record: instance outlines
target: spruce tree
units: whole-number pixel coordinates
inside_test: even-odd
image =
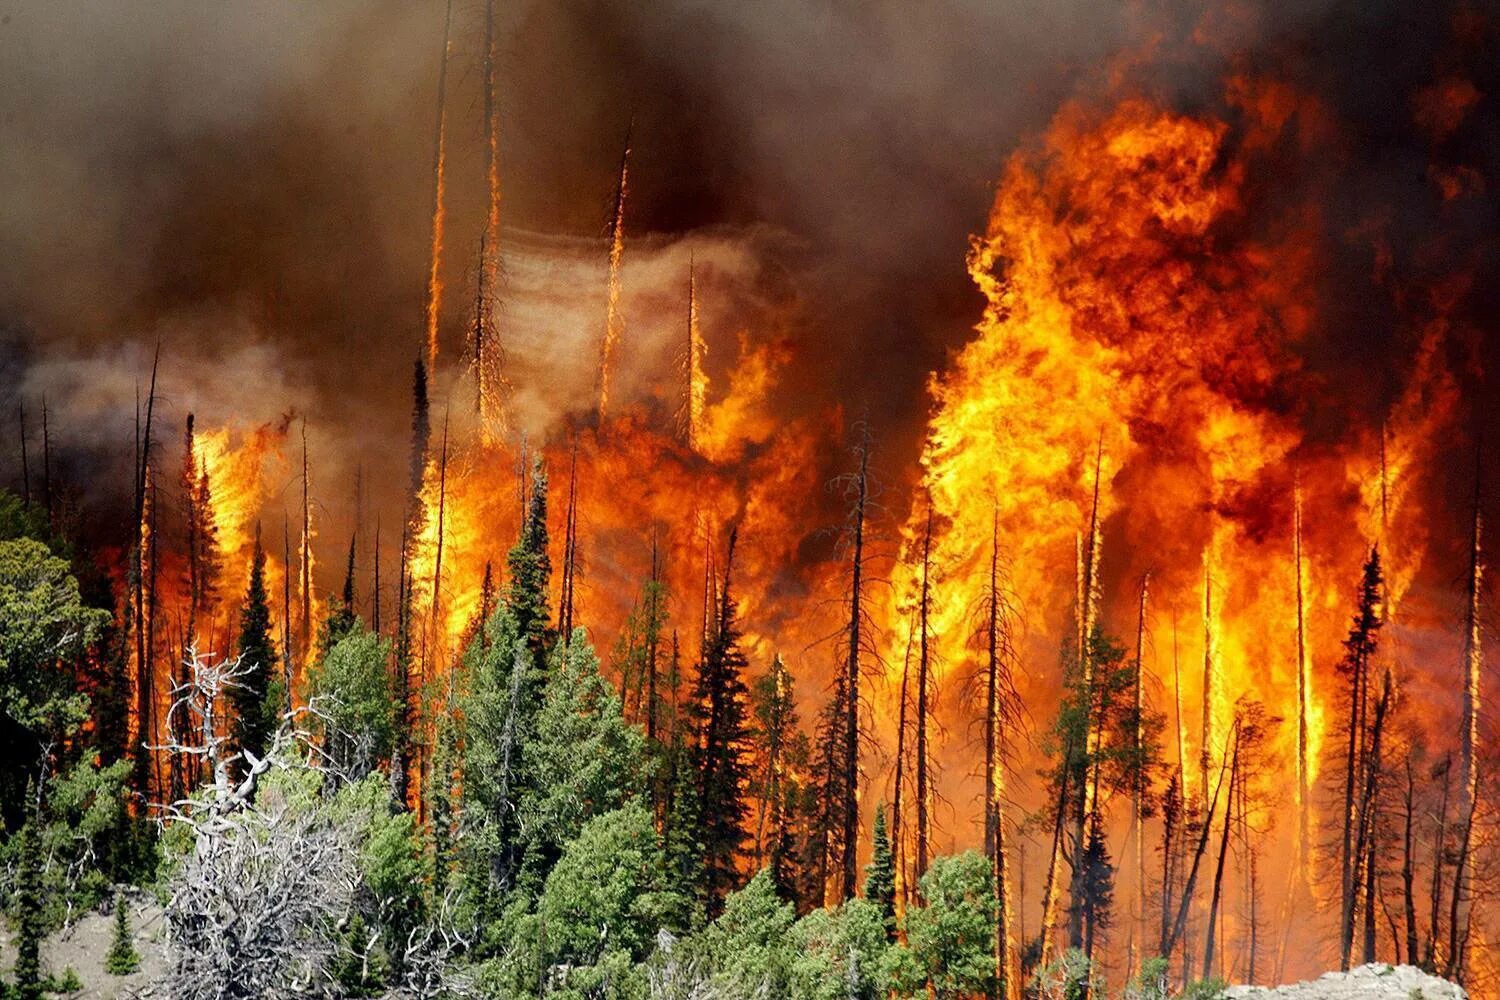
[[[238,651],[244,665],[250,668],[238,685],[229,689],[229,699],[235,715],[233,733],[238,748],[258,756],[263,753],[271,730],[276,707],[268,703],[267,695],[277,658],[272,641],[269,601],[265,580],[265,553],[257,532],[249,579],[241,615]]]
[[[731,530],[716,624],[707,646],[694,695],[704,712],[697,771],[704,846],[703,875],[709,914],[717,915],[725,895],[739,884],[739,863],[747,836],[747,806],[740,793],[750,777],[751,733],[747,717],[748,690],[742,677],[748,663],[740,647],[737,607],[732,595],[731,576],[737,532]]]
[[[19,834],[21,841],[18,854],[16,890],[17,930],[16,946],[17,950],[14,968],[16,995],[21,1000],[39,1000],[43,995],[43,978],[41,970],[40,949],[45,932],[42,844],[40,826],[42,821],[41,796],[34,783],[28,783],[27,798],[30,804],[29,817]]]
[[[123,891],[117,891],[115,899],[115,910],[113,934],[111,945],[105,959],[105,969],[110,975],[123,976],[136,972],[140,964],[140,957],[134,946],[129,922],[128,903]]]
[[[534,461],[530,495],[520,535],[507,557],[510,579],[505,601],[516,627],[516,633],[529,649],[533,663],[538,671],[542,669],[549,640],[549,621],[548,592],[551,568],[548,552],[547,508],[548,500],[548,481],[541,460],[538,456]],[[532,694],[539,695],[539,683]]]
[[[896,926],[895,893],[895,859],[887,828],[884,804],[876,809],[872,834],[872,858],[865,870],[864,894],[866,899],[880,908],[889,940],[895,940]]]

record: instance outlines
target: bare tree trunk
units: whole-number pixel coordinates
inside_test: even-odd
[[[912,644],[910,631],[901,676],[898,710],[897,746],[894,779],[891,834],[896,860],[896,875],[898,907],[904,912],[910,881],[906,869],[907,862],[903,821],[903,783],[907,756],[906,737],[908,721],[908,689]]]
[[[855,502],[851,516],[853,531],[846,678],[847,701],[844,724],[844,782],[842,810],[843,839],[842,850],[842,899],[853,898],[856,888],[856,868],[859,827],[858,787],[859,771],[859,709],[863,574],[864,536],[868,493],[869,439],[867,430],[861,429],[857,452],[859,459],[859,469],[855,482]]]
[[[17,407],[19,426],[19,438],[23,485],[23,492],[22,497],[24,506],[29,508],[31,504],[30,473],[25,420],[25,413],[24,404]]]
[[[298,638],[298,653],[300,664],[304,669],[311,656],[312,612],[311,520],[309,490],[309,466],[306,419],[302,420],[302,475],[301,538],[299,550],[299,593],[300,615]],[[294,702],[293,693],[297,677],[290,668],[291,660],[289,656],[287,676],[288,695]]]
[[[1407,961],[1413,965],[1418,961],[1418,933],[1415,894],[1415,851],[1414,828],[1415,804],[1415,781],[1410,754],[1405,759],[1406,784],[1403,802],[1403,846],[1402,881],[1406,951]]]
[[[1302,532],[1302,502],[1300,485],[1294,488],[1294,563],[1296,607],[1297,703],[1298,709],[1297,732],[1297,791],[1298,795],[1297,870],[1304,883],[1310,859],[1311,823],[1310,800],[1309,725],[1309,685],[1305,627],[1305,611],[1303,579]]]
[[[1221,898],[1223,877],[1228,850],[1233,817],[1234,790],[1239,780],[1239,741],[1237,733],[1233,741],[1230,766],[1230,795],[1223,823],[1223,829],[1211,894],[1206,933],[1202,978],[1207,979],[1212,977],[1217,920]]]
[[[1382,736],[1392,696],[1392,672],[1388,669],[1384,672],[1380,698],[1376,704],[1368,759],[1365,764],[1366,779],[1361,810],[1361,830],[1360,845],[1363,853],[1365,918],[1364,923],[1363,962],[1367,963],[1375,961],[1376,937],[1375,908],[1377,881],[1377,868],[1376,861],[1379,782],[1382,768],[1381,753]]]
[[[1448,820],[1448,806],[1451,793],[1452,762],[1450,754],[1442,764],[1442,790],[1432,851],[1433,857],[1431,882],[1428,936],[1421,965],[1430,972],[1436,970],[1436,948],[1439,936],[1444,889],[1444,859]]]
[[[1195,895],[1197,877],[1206,849],[1228,765],[1227,761],[1221,764],[1218,777],[1212,796],[1208,801],[1206,813],[1173,925],[1171,933],[1163,950],[1163,955],[1170,955],[1183,935],[1191,903]]]
[[[154,357],[145,413],[144,434],[140,426],[138,404],[137,417],[134,505],[131,564],[130,569],[136,654],[136,735],[134,779],[137,792],[147,792],[151,752],[145,746],[151,742],[154,695],[153,670],[145,621],[145,557],[148,471],[152,447],[152,426],[160,348],[159,342]]]
[[[577,476],[577,440],[575,435],[571,448],[569,490],[565,513],[565,542],[559,613],[559,637],[564,646],[569,645],[574,626],[575,593],[577,546],[576,542]],[[655,538],[653,533],[653,573],[656,559]]]
[[[1471,856],[1474,821],[1477,805],[1477,797],[1469,796],[1466,806],[1467,810],[1460,839],[1460,847],[1454,868],[1454,884],[1449,906],[1448,953],[1443,973],[1444,978],[1462,981],[1466,968],[1465,946],[1468,939],[1468,908],[1464,905],[1469,899],[1471,891],[1470,880]]]
[[[985,807],[985,849],[994,870],[993,899],[997,914],[996,939],[996,976],[1003,986],[1005,1000],[1020,1000],[1020,968],[1018,944],[1014,929],[1014,905],[1009,882],[1009,869],[1003,825],[1005,762],[1002,727],[1005,716],[1004,695],[1009,685],[1001,652],[1009,649],[1009,639],[1002,641],[1002,601],[999,578],[998,531],[998,507],[992,511],[992,548],[987,600],[986,635]]]
[[[448,417],[445,415],[439,462],[439,481],[435,552],[432,586],[431,608],[429,613],[431,634],[435,648],[440,637],[441,621],[441,599],[442,563],[445,529],[446,499],[446,469],[448,457]],[[427,674],[424,663],[424,680]]]
[[[916,801],[917,815],[916,840],[916,878],[926,872],[929,858],[930,816],[929,756],[927,727],[929,711],[928,704],[931,662],[931,638],[929,628],[931,593],[930,568],[933,517],[931,499],[929,495],[924,533],[921,588],[919,610],[920,632],[916,714]]]
[[[1075,749],[1070,739],[1063,749],[1063,766],[1053,813],[1053,827],[1048,866],[1043,888],[1038,964],[1044,965],[1049,959],[1052,949],[1060,890],[1060,883],[1067,815],[1067,808],[1071,798],[1070,780],[1073,769],[1072,759]]]
[[[1132,922],[1132,935],[1138,935],[1143,949],[1146,936],[1147,903],[1144,840],[1146,776],[1144,767],[1138,764],[1144,760],[1145,697],[1144,692],[1144,647],[1150,575],[1149,571],[1142,576],[1139,593],[1136,651],[1133,673],[1133,704],[1135,715],[1133,740],[1139,772],[1132,782],[1132,821],[1135,879],[1136,910]]]

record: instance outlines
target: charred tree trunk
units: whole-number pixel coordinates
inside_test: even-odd
[[[1221,765],[1218,779],[1208,804],[1189,871],[1169,936],[1162,950],[1163,955],[1169,955],[1174,951],[1184,932],[1190,907],[1194,897],[1199,869],[1206,850],[1224,779],[1228,766],[1226,762]]]
[[[898,726],[892,809],[891,834],[896,860],[896,880],[898,909],[903,912],[908,898],[909,880],[906,862],[903,797],[907,754],[906,737],[908,724],[909,678],[912,647],[911,634],[909,630],[907,646],[903,662],[898,703]]]
[[[1364,880],[1364,918],[1363,963],[1375,962],[1376,940],[1375,912],[1378,874],[1377,864],[1379,783],[1382,769],[1381,751],[1383,732],[1392,696],[1392,673],[1387,668],[1383,677],[1381,694],[1375,708],[1369,757],[1366,763],[1366,783],[1361,811]]]
[[[1445,757],[1441,765],[1442,789],[1432,852],[1432,875],[1429,899],[1429,918],[1428,935],[1421,964],[1428,971],[1436,971],[1436,948],[1440,933],[1440,915],[1443,907],[1445,846],[1448,834],[1448,808],[1451,795],[1452,761],[1451,756]]]
[[[985,630],[987,662],[985,678],[986,698],[985,742],[985,850],[993,869],[993,900],[996,910],[996,976],[1002,987],[1004,1000],[1020,1000],[1019,942],[1014,929],[1014,902],[1009,881],[1010,868],[1004,831],[1004,788],[1006,748],[1002,730],[1007,716],[1006,698],[1011,686],[1004,655],[1008,655],[1010,641],[1001,635],[1005,622],[1002,614],[1004,598],[1000,589],[998,543],[998,511],[992,510],[992,548],[989,572]]]
[[[19,427],[19,436],[23,491],[22,497],[24,506],[29,508],[31,504],[30,475],[24,404],[17,408]]]
[[[864,538],[868,490],[869,440],[867,433],[862,433],[857,448],[859,467],[855,480],[855,500],[852,512],[852,549],[850,595],[850,615],[848,627],[845,676],[846,698],[843,740],[844,783],[842,809],[842,899],[854,897],[857,885],[857,851],[859,828],[858,784],[859,780],[859,728],[861,631],[862,617]]]
[[[1208,911],[1202,977],[1207,980],[1213,976],[1217,921],[1222,897],[1222,886],[1233,820],[1234,791],[1239,781],[1239,739],[1236,733],[1230,756],[1230,795],[1223,822],[1223,827]]]
[[[930,610],[931,602],[931,551],[933,520],[931,500],[929,495],[923,541],[922,571],[919,609],[919,652],[916,706],[915,788],[917,819],[915,849],[916,870],[915,877],[919,879],[927,869],[929,858],[930,824],[930,785],[928,735],[929,693],[931,662]]]
[[[1309,742],[1309,683],[1306,644],[1302,557],[1302,516],[1300,487],[1294,487],[1294,561],[1296,614],[1297,732],[1296,755],[1298,801],[1297,806],[1297,872],[1305,882],[1310,855],[1311,826]]]
[[[134,784],[138,793],[147,793],[151,753],[146,746],[151,740],[154,696],[153,669],[147,629],[145,623],[145,559],[148,472],[152,447],[152,427],[160,349],[158,344],[153,360],[143,431],[137,418],[134,508],[130,579],[136,654],[136,745],[134,749]]]

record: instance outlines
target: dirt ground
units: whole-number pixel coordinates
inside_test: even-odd
[[[162,914],[155,901],[137,890],[127,895],[130,912],[130,924],[136,950],[141,957],[141,965],[136,973],[122,977],[109,974],[104,969],[105,957],[112,943],[114,922],[111,900],[103,910],[85,914],[47,941],[43,949],[43,966],[47,973],[60,978],[70,966],[84,986],[80,991],[59,995],[77,1000],[121,1000],[149,996],[145,987],[162,973],[164,959]],[[0,932],[0,963],[8,975],[15,959],[13,934],[8,928]]]

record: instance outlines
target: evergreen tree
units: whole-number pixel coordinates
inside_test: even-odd
[[[334,773],[349,781],[360,781],[390,759],[397,742],[398,709],[387,667],[390,656],[390,642],[365,629],[356,617],[347,630],[308,671],[308,695],[321,701],[318,725]]]
[[[14,971],[16,994],[21,1000],[40,1000],[43,994],[40,948],[46,932],[42,846],[42,810],[41,795],[34,784],[28,784],[27,795],[30,804],[29,817],[19,834],[21,840],[17,865],[16,888],[17,933]]]
[[[833,695],[820,712],[813,746],[814,758],[808,817],[803,846],[804,884],[802,895],[806,904],[814,907],[824,905],[832,882],[841,874],[839,866],[842,855],[842,808],[845,777],[843,743],[845,732],[847,690],[844,673],[835,676]]]
[[[889,939],[894,940],[896,932],[895,885],[895,859],[885,817],[885,808],[883,804],[876,809],[872,835],[872,858],[865,870],[864,896],[870,903],[879,907]]]
[[[897,993],[921,992],[926,987],[933,998],[952,998],[991,994],[997,984],[994,951],[996,912],[991,888],[992,868],[987,858],[970,850],[960,855],[936,858],[920,881],[920,895],[926,905],[909,910],[906,917],[908,939],[905,947],[898,949],[894,963]]]
[[[751,705],[756,727],[756,735],[761,752],[757,757],[752,789],[757,804],[755,834],[755,862],[762,864],[784,832],[786,754],[789,742],[797,729],[794,681],[781,656],[777,653],[768,672],[756,678],[751,689]]]
[[[520,802],[521,827],[526,831],[526,873],[532,884],[541,884],[568,842],[574,839],[589,818],[622,807],[643,783],[645,748],[641,731],[624,719],[620,696],[600,672],[597,657],[579,628],[569,643],[553,647],[543,702],[522,750],[526,795]]]
[[[707,645],[694,696],[704,713],[697,766],[704,849],[704,884],[710,915],[717,913],[725,895],[739,883],[739,862],[748,836],[748,808],[740,793],[750,778],[751,732],[747,717],[748,691],[742,676],[747,664],[741,648],[736,604],[732,595],[731,578],[737,532],[731,530],[716,624]]]
[[[265,580],[265,553],[257,531],[248,584],[241,614],[240,631],[237,647],[244,664],[250,668],[238,685],[229,689],[229,700],[234,713],[233,733],[238,748],[258,755],[263,754],[276,714],[276,708],[267,697],[277,658],[272,642],[269,600]]]
[[[110,975],[122,976],[131,974],[138,970],[140,963],[140,957],[134,946],[131,929],[129,923],[128,902],[123,891],[117,891],[114,906],[115,912],[112,942],[105,958],[105,969]]]
[[[694,898],[701,898],[702,882],[703,845],[697,774],[694,767],[701,714],[694,703],[683,704],[680,697],[681,679],[680,645],[674,631],[667,678],[669,697],[668,739],[666,747],[659,749],[660,759],[657,776],[659,821],[662,832],[667,870],[677,887]]]
[[[544,667],[546,650],[550,643],[548,593],[551,569],[548,547],[547,513],[548,481],[541,459],[537,456],[533,463],[530,495],[519,538],[508,554],[510,580],[505,599],[518,636],[525,644],[538,671]],[[532,684],[532,696],[539,695],[540,686]]]
[[[324,654],[342,639],[358,630],[360,621],[355,609],[356,595],[355,574],[356,536],[351,535],[347,559],[345,580],[339,598],[331,603],[328,615],[323,624],[319,638],[319,651]]]

